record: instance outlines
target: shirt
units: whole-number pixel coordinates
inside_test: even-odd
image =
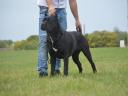
[[[67,2],[67,0],[52,0],[53,4],[55,7],[56,8],[66,8]],[[37,2],[38,6],[43,6],[48,7],[47,2],[46,0],[38,0]]]

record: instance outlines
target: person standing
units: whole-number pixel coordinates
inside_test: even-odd
[[[48,55],[47,42],[47,36],[46,31],[41,30],[41,24],[43,23],[43,19],[50,15],[50,16],[54,16],[56,13],[58,20],[59,24],[61,28],[61,31],[65,32],[67,28],[67,17],[66,8],[67,0],[38,0],[38,3],[37,1],[40,10],[39,13],[39,42],[38,59],[38,68],[39,76],[41,77],[48,76],[48,72],[47,71],[48,67],[47,63],[48,59]],[[77,31],[81,32],[81,26],[78,14],[77,5],[77,4],[76,0],[69,0],[69,2],[70,8],[76,22],[75,21],[76,29]],[[55,74],[59,74],[60,72],[60,59],[56,58],[55,70]]]

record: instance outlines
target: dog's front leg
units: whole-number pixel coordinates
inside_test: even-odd
[[[56,59],[54,56],[51,56],[51,76],[55,75],[54,74],[55,69]]]
[[[64,75],[67,76],[68,74],[68,57],[66,57],[68,56],[64,57]]]

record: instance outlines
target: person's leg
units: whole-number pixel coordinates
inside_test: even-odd
[[[47,70],[48,67],[47,66],[48,55],[47,44],[47,36],[46,31],[42,31],[41,29],[41,25],[43,20],[48,12],[47,8],[43,7],[40,7],[40,11],[39,22],[39,43],[38,58],[38,67],[39,75],[42,76],[47,76],[48,75]]]
[[[64,8],[59,8],[61,9],[57,9],[56,13],[57,12],[58,21],[61,28],[61,31],[65,32],[67,28],[67,16],[66,9]]]
[[[58,21],[62,31],[65,32],[67,28],[67,19],[66,15],[67,17],[66,10],[64,9],[56,9],[56,13],[58,18]],[[55,70],[58,71],[60,67],[60,61],[61,63],[60,59],[56,58],[56,63]]]

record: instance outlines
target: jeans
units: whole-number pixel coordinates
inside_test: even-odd
[[[43,6],[38,7],[40,8],[39,23],[39,42],[38,57],[38,69],[39,73],[44,72],[48,73],[47,72],[48,67],[47,63],[48,59],[48,55],[47,40],[47,35],[46,31],[41,30],[41,25],[43,21],[43,20],[47,15],[48,17],[48,8]],[[58,19],[59,25],[60,23],[61,31],[65,32],[67,28],[67,23],[66,10],[63,8],[56,8],[56,12]],[[56,58],[55,70],[59,70],[60,66],[60,59]]]

